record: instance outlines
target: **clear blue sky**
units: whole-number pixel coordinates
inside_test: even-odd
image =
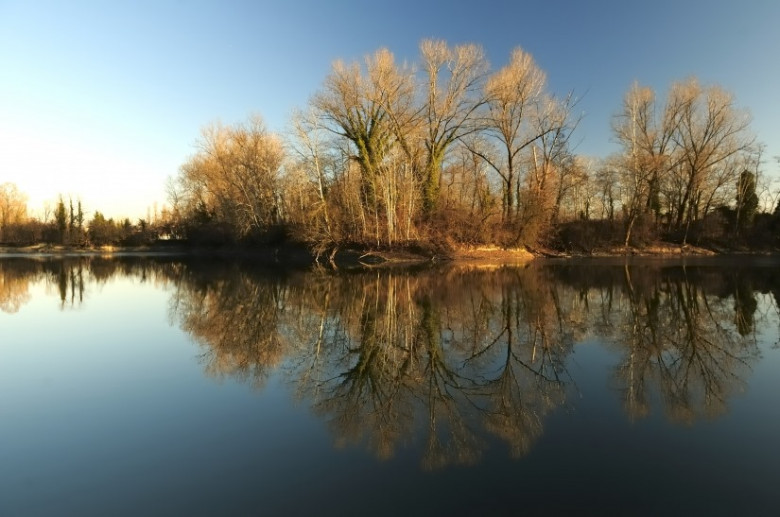
[[[585,114],[577,139],[579,153],[601,157],[612,151],[610,121],[632,81],[637,80],[663,95],[672,82],[695,75],[704,83],[716,83],[734,93],[739,104],[752,112],[754,133],[768,146],[765,171],[774,175],[779,169],[771,157],[780,154],[780,71],[780,2],[775,0],[709,1],[508,1],[504,2],[352,1],[86,1],[0,0],[0,182],[13,181],[30,196],[30,208],[35,211],[60,194],[80,196],[89,212],[98,209],[111,216],[142,217],[153,203],[165,203],[164,182],[192,152],[201,127],[212,121],[235,122],[259,112],[273,130],[284,130],[292,108],[302,107],[320,86],[334,59],[356,60],[385,45],[401,60],[416,61],[418,41],[430,37],[482,44],[494,68],[505,64],[512,48],[519,46],[530,52],[547,75],[550,88],[561,96],[572,90],[583,99],[577,108]]]

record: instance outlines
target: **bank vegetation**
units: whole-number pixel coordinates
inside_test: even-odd
[[[279,246],[289,243],[304,245],[317,256],[332,256],[338,249],[415,250],[428,253],[491,247],[577,253],[647,247],[661,241],[679,246],[702,245],[717,249],[774,249],[780,242],[780,208],[762,172],[763,147],[750,131],[750,118],[729,92],[691,77],[673,84],[663,95],[636,83],[628,90],[613,120],[613,136],[621,151],[600,159],[576,154],[576,131],[580,116],[574,91],[560,97],[549,90],[544,72],[527,52],[517,47],[503,67],[492,68],[478,44],[450,45],[442,40],[423,40],[416,64],[399,63],[388,49],[380,49],[360,62],[337,61],[305,107],[294,113],[287,134],[270,132],[258,114],[236,124],[213,123],[204,128],[194,151],[167,185],[169,206],[154,218],[135,222],[107,220],[98,212],[88,219],[73,201],[60,199],[54,211],[39,222],[25,217],[19,193],[6,183],[0,191],[0,242],[21,243],[41,240],[74,245],[143,243],[161,238],[209,246],[242,245]]]

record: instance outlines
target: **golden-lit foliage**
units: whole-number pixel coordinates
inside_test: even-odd
[[[487,82],[485,89],[485,96],[488,108],[485,123],[487,134],[494,139],[499,150],[497,160],[488,159],[487,155],[482,156],[500,177],[503,183],[503,197],[504,221],[511,221],[516,213],[518,201],[517,185],[520,179],[522,152],[545,133],[544,129],[540,134],[532,124],[532,120],[542,112],[543,95],[546,84],[546,75],[536,64],[531,55],[518,48],[513,51],[509,64],[494,73]]]
[[[645,245],[661,237],[686,245],[690,238],[712,240],[738,234],[728,210],[741,211],[737,182],[746,170],[759,185],[761,150],[748,131],[749,117],[735,105],[733,96],[716,86],[702,86],[695,78],[673,84],[662,104],[652,89],[633,84],[612,127],[623,152],[604,159],[576,156],[571,141],[581,117],[574,112],[578,101],[572,91],[562,97],[547,90],[546,75],[528,52],[516,47],[504,66],[492,70],[481,47],[474,44],[451,45],[441,40],[422,40],[418,63],[398,63],[390,49],[382,48],[356,62],[336,61],[305,109],[295,112],[285,149],[256,118],[243,125],[206,128],[198,152],[185,164],[169,192],[173,217],[172,234],[218,243],[237,239],[273,242],[291,240],[308,245],[318,258],[345,245],[376,248],[425,245],[439,250],[467,245],[537,246],[591,250],[594,246]],[[752,211],[738,228],[745,237],[754,220]]]
[[[285,154],[281,139],[267,131],[262,120],[256,116],[250,118],[246,123],[229,126],[215,124],[204,128],[199,145],[199,151],[182,166],[175,189],[176,210],[188,213],[198,213],[206,222],[212,219],[222,223],[227,223],[241,236],[265,230],[282,221],[282,208],[278,185]]]
[[[545,92],[545,75],[527,53],[515,49],[508,65],[492,73],[482,48],[475,44],[451,45],[439,40],[424,40],[420,45],[419,65],[399,64],[390,50],[381,48],[360,62],[335,61],[320,90],[313,95],[309,107],[294,114],[288,155],[258,120],[235,126],[213,126],[205,129],[197,152],[181,169],[178,178],[169,185],[175,234],[219,242],[250,237],[273,240],[273,232],[308,244],[318,256],[348,243],[381,247],[425,242],[444,244],[518,243],[536,241],[561,212],[558,207],[566,203],[576,181],[568,178],[576,169],[569,149],[571,96],[561,103]]]
[[[615,135],[623,148],[623,154],[613,159],[612,166],[619,171],[620,185],[623,191],[622,204],[626,220],[625,244],[629,244],[634,223],[644,219],[652,221],[658,227],[665,221],[666,230],[680,232],[685,244],[692,224],[704,219],[718,207],[728,206],[736,195],[735,191],[740,173],[754,169],[755,155],[761,152],[748,130],[750,120],[747,114],[736,107],[733,96],[717,86],[702,86],[696,78],[672,84],[664,106],[659,108],[654,91],[635,83],[626,95],[621,113],[616,117],[613,127]]]
[[[321,90],[313,97],[312,106],[323,127],[343,140],[343,152],[359,166],[357,173],[359,181],[348,187],[349,171],[342,171],[336,191],[341,193],[341,218],[340,233],[349,239],[353,239],[392,243],[399,240],[411,240],[410,226],[415,210],[415,192],[413,169],[416,161],[416,143],[419,121],[415,104],[415,84],[412,69],[396,64],[393,54],[388,49],[381,49],[365,59],[365,65],[336,61]]]
[[[0,242],[11,240],[14,227],[24,222],[27,216],[27,196],[21,192],[15,184],[6,182],[0,185]]]
[[[482,48],[473,44],[458,45],[451,47],[443,40],[425,40],[419,45],[426,86],[421,88],[425,97],[423,112],[425,159],[422,188],[424,210],[429,213],[436,209],[440,198],[442,166],[452,145],[460,139],[479,130],[478,111],[485,102],[482,89],[489,67]]]
[[[340,227],[332,222],[343,221],[340,231],[328,234],[332,241],[348,240],[383,245],[419,239],[448,240],[452,242],[516,244],[521,241],[535,242],[554,219],[573,182],[567,179],[574,169],[568,145],[569,136],[575,125],[569,119],[573,102],[571,96],[561,103],[545,93],[545,74],[536,65],[530,55],[519,49],[514,50],[508,65],[492,73],[481,47],[471,44],[451,46],[440,40],[424,40],[420,46],[421,62],[416,76],[408,67],[395,65],[392,54],[384,48],[366,59],[365,65],[337,63],[312,101],[313,115],[336,139],[331,142],[357,164],[360,181],[347,188],[350,170],[330,177],[334,203],[319,199],[328,208],[330,229]],[[311,150],[310,141],[298,131],[298,138]]]

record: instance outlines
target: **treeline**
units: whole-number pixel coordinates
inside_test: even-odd
[[[626,95],[612,128],[622,152],[604,159],[591,159],[575,154],[572,137],[579,121],[574,94],[558,98],[547,90],[545,75],[528,53],[516,48],[506,66],[493,71],[479,45],[449,45],[442,41],[422,41],[418,64],[397,64],[391,52],[383,48],[359,63],[337,62],[306,108],[293,115],[290,132],[283,136],[269,132],[258,116],[236,125],[213,124],[203,131],[197,150],[168,186],[175,234],[213,242],[294,239],[306,242],[321,251],[349,243],[382,247],[422,241],[447,245],[478,244],[572,247],[601,243],[641,245],[660,238],[678,242],[778,243],[778,215],[760,213],[762,148],[749,131],[749,115],[735,105],[734,97],[717,86],[705,86],[692,79],[673,84],[663,101],[649,88],[634,85]]]
[[[161,238],[169,236],[170,226],[169,210],[163,209],[159,215],[155,212],[149,220],[143,218],[133,222],[128,218],[117,220],[105,217],[100,211],[94,211],[90,217],[84,212],[81,200],[66,199],[60,196],[53,210],[46,207],[42,218],[28,215],[27,198],[13,183],[5,183],[0,186],[0,244],[17,245],[26,245],[42,243],[81,247],[88,246],[121,245],[140,245],[154,242]]]
[[[580,118],[574,93],[559,97],[548,91],[545,74],[528,53],[516,48],[505,67],[491,68],[480,45],[423,40],[417,64],[398,64],[389,50],[382,48],[359,63],[337,61],[306,107],[293,114],[289,131],[282,135],[268,131],[259,115],[233,125],[212,124],[203,130],[195,152],[168,183],[169,208],[156,220],[114,221],[96,213],[87,221],[79,207],[61,200],[55,212],[36,222],[5,207],[0,189],[0,242],[48,241],[69,244],[138,243],[163,237],[203,244],[303,242],[318,254],[351,245],[375,248],[421,244],[448,247],[485,244],[583,250],[620,245],[642,246],[660,239],[672,242],[731,246],[776,247],[780,242],[780,209],[761,173],[763,147],[750,132],[750,117],[725,90],[690,79],[673,84],[664,97],[638,83],[630,88],[613,120],[613,136],[621,151],[606,158],[591,158],[575,154],[576,130]]]

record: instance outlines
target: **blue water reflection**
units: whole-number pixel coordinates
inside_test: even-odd
[[[523,268],[459,268],[333,272],[269,271],[234,262],[151,258],[0,259],[0,466],[0,515],[240,515],[557,514],[775,514],[780,461],[774,439],[780,435],[778,317],[780,274],[771,260],[632,261],[539,262]]]

